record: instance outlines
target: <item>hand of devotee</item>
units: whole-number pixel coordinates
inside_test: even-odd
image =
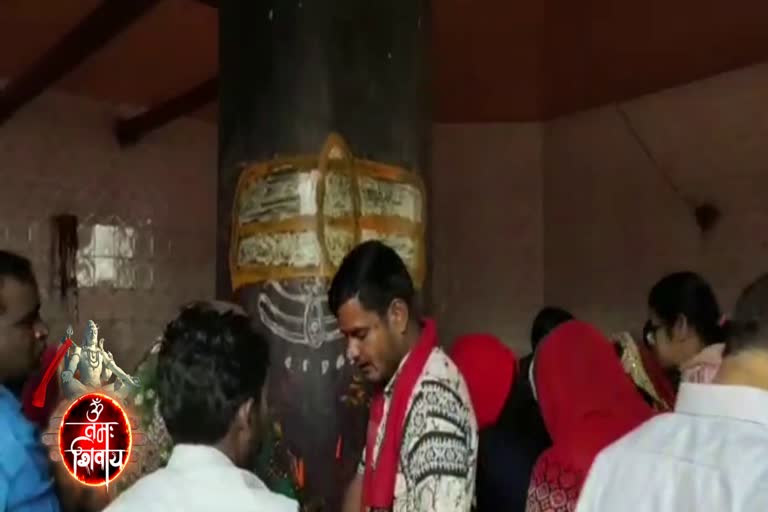
[[[108,505],[111,499],[107,491],[102,487],[93,487],[85,486],[76,481],[68,472],[62,463],[54,463],[53,468],[53,472],[58,491],[62,512],[100,512]]]
[[[367,392],[364,383],[361,381],[359,376],[353,376],[353,377],[346,392],[342,396],[340,401],[353,407],[364,405],[367,399]]]
[[[60,461],[52,462],[51,470],[57,490],[62,512],[100,512],[108,505],[111,500],[107,490],[102,487],[89,487],[83,485],[70,475],[64,464]],[[62,417],[68,404],[62,402],[51,416],[46,432],[50,433],[57,432]]]
[[[61,463],[55,462],[53,464],[52,471],[56,485],[62,512],[73,512],[78,509],[79,495],[83,486],[77,484],[74,480],[68,473]]]

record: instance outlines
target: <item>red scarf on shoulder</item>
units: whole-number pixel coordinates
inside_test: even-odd
[[[436,327],[432,319],[424,319],[419,341],[411,350],[395,378],[392,396],[386,421],[384,435],[377,458],[374,464],[374,455],[377,434],[383,418],[385,397],[382,391],[372,398],[367,435],[365,470],[363,493],[363,509],[391,509],[394,501],[394,489],[407,409],[411,395],[432,351],[437,345]]]
[[[23,412],[28,419],[42,429],[46,429],[52,414],[60,399],[60,387],[57,372],[61,359],[58,355],[58,350],[56,346],[48,346],[41,357],[41,367],[25,382],[22,393],[22,406]]]

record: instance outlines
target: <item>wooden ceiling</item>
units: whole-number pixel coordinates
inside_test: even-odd
[[[102,47],[52,86],[55,89],[119,104],[150,107],[184,93],[216,75],[218,66],[218,19],[217,10],[195,0],[161,0]],[[69,32],[101,4],[103,0],[0,0],[0,76],[12,80],[31,68],[44,53],[55,46]],[[217,107],[214,102],[194,114],[215,122]],[[107,2],[132,2],[136,0],[107,0]]]
[[[592,0],[585,2],[546,0],[433,0],[434,10],[434,118],[441,122],[500,122],[540,120],[660,90],[768,59],[768,3],[764,0],[742,0],[736,4],[720,0],[646,0],[640,3],[623,0]],[[116,103],[150,107],[178,97],[216,76],[218,30],[216,0],[162,0],[51,86],[56,89]],[[13,80],[27,71],[104,0],[1,0],[0,9],[0,76]],[[217,108],[215,101],[190,114],[215,122]],[[135,0],[105,0],[113,3]]]
[[[435,0],[434,22],[436,120],[441,121],[476,121],[541,120],[677,86],[768,59],[768,3],[764,0],[742,0],[734,3],[724,0],[588,0],[584,3],[565,0]]]

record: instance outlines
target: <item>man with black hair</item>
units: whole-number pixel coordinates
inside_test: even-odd
[[[685,382],[681,384],[674,413],[657,416],[603,452],[592,467],[577,508],[578,512],[597,512],[630,509],[634,512],[724,511],[737,512],[768,510],[768,275],[763,275],[749,286],[738,300],[732,320],[726,355],[712,384]]]
[[[521,359],[519,365],[519,372],[516,385],[512,391],[508,406],[505,410],[505,417],[512,420],[509,424],[513,429],[513,435],[520,439],[533,456],[534,462],[538,455],[551,445],[551,440],[544,424],[532,387],[532,368],[536,350],[539,345],[554,329],[575,318],[571,313],[561,308],[549,306],[541,309],[535,317],[532,323],[530,339],[531,353]]]
[[[256,475],[242,468],[252,468],[265,427],[266,405],[264,387],[267,374],[269,353],[267,341],[252,329],[249,319],[239,306],[220,302],[201,302],[188,305],[166,328],[158,357],[157,368],[157,390],[161,415],[174,442],[173,451],[166,467],[142,478],[122,494],[106,509],[110,512],[145,511],[169,511],[200,512],[223,511],[298,512],[297,502],[271,492]]]
[[[434,322],[419,316],[416,309],[414,286],[405,264],[393,249],[378,241],[369,241],[358,246],[346,256],[332,282],[329,292],[329,305],[339,322],[339,327],[347,342],[347,356],[364,378],[377,389],[371,405],[367,444],[358,474],[348,490],[343,511],[390,510],[394,512],[469,512],[473,502],[477,452],[477,425],[466,384],[455,365],[438,346]]]
[[[574,319],[574,316],[569,312],[561,308],[549,306],[541,309],[537,314],[532,323],[530,339],[531,349],[534,352],[543,339],[547,337],[554,329],[566,322]]]
[[[57,512],[60,507],[48,460],[47,451],[40,441],[39,434],[34,426],[24,417],[19,399],[5,385],[23,379],[38,367],[48,333],[47,327],[40,317],[40,301],[37,282],[29,260],[12,252],[0,251],[0,512]]]

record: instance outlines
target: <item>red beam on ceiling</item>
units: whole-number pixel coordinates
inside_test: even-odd
[[[215,100],[218,96],[218,77],[213,77],[182,94],[176,97],[166,100],[143,113],[130,118],[118,120],[115,126],[115,135],[120,145],[124,147],[133,145],[150,132],[178,118],[196,111]]]
[[[74,69],[86,59],[106,45],[112,39],[160,2],[160,0],[103,0],[101,4],[90,13],[55,45],[42,55],[38,61],[28,70],[10,82],[0,93],[0,125],[8,120],[15,112],[44,91],[52,84]]]

